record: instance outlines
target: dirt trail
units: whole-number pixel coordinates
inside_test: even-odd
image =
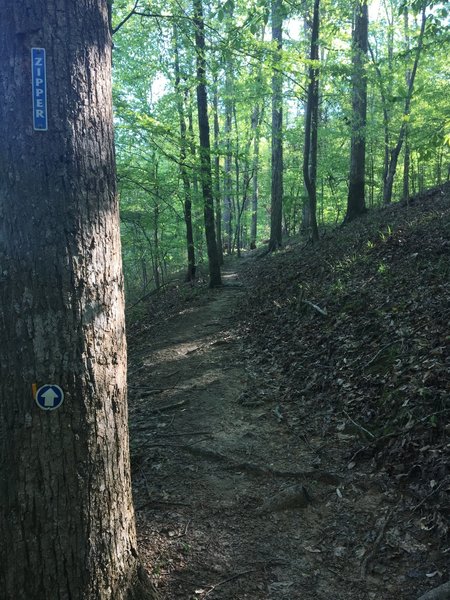
[[[283,418],[275,391],[254,401],[256,382],[242,347],[237,316],[237,301],[245,289],[237,273],[230,270],[224,272],[225,287],[210,292],[207,304],[191,307],[160,325],[162,334],[158,340],[140,340],[139,359],[132,359],[130,367],[130,418],[133,483],[141,551],[164,599],[257,600],[411,598],[416,596],[398,594],[405,581],[390,574],[379,555],[388,509],[379,508],[386,496],[364,479],[364,473],[353,473],[350,480],[335,477],[341,450],[307,429],[308,414],[304,414],[305,426],[293,430]],[[366,539],[359,543],[361,528],[366,531]]]

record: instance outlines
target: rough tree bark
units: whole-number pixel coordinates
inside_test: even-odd
[[[282,0],[272,0],[272,37],[275,47],[273,62],[274,64],[272,78],[272,146],[271,179],[271,226],[268,252],[276,250],[282,246],[282,211],[283,189],[283,129],[282,92],[283,76],[280,63],[281,63],[283,11]]]
[[[197,57],[197,88],[196,86],[200,145],[201,179],[204,203],[204,215],[209,267],[209,287],[216,287],[221,285],[221,278],[219,257],[217,246],[215,227],[214,204],[212,185],[210,140],[206,85],[206,67],[204,26],[202,0],[193,0],[195,32],[195,41]]]
[[[365,66],[368,48],[368,8],[366,0],[356,0],[352,52],[353,71],[352,76],[352,124],[349,188],[345,222],[349,222],[366,212],[365,193],[365,171],[366,137],[367,95],[367,78]]]
[[[320,22],[319,20],[320,0],[314,0],[313,17],[311,31],[311,42],[310,57],[311,63],[309,69],[309,79],[307,103],[305,115],[305,136],[303,170],[304,182],[308,193],[309,201],[310,223],[313,242],[319,241],[319,235],[317,223],[317,198],[316,187],[317,165],[317,144],[318,122],[319,84],[319,76],[317,62],[319,59],[319,47],[318,43]]]
[[[0,474],[0,596],[8,600],[125,600],[154,597],[138,560],[130,481],[126,393],[126,349],[124,331],[123,290],[111,107],[111,41],[105,0],[25,0],[2,0],[0,7],[0,221],[0,443],[2,464]],[[45,48],[47,58],[48,130],[34,130],[32,116],[31,48]],[[56,388],[45,388],[44,410],[37,405],[35,390],[46,383],[60,386],[66,398],[54,411]]]

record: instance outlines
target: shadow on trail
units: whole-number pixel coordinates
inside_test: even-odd
[[[333,499],[330,508],[298,504],[260,510],[268,498],[297,483],[295,479],[277,476],[276,467],[287,471],[308,471],[310,454],[298,437],[273,415],[275,397],[251,407],[242,402],[243,394],[255,384],[248,372],[247,358],[241,347],[237,303],[244,289],[235,285],[212,291],[210,302],[164,322],[163,339],[150,340],[147,348],[140,345],[140,365],[130,364],[130,433],[133,486],[141,554],[164,599],[265,600],[293,600],[297,598],[331,598],[345,600],[368,597],[348,594],[348,583],[332,573],[325,576],[320,568],[320,551],[315,548],[326,533],[320,528],[324,515],[333,509]],[[334,488],[311,482],[307,484],[315,497],[322,499],[335,494]],[[309,597],[302,594],[305,589],[315,590]],[[228,276],[235,282],[236,273]]]

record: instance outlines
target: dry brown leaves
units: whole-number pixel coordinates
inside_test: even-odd
[[[326,233],[318,246],[294,244],[278,254],[253,263],[246,275],[252,282],[252,291],[243,304],[247,353],[263,390],[276,388],[282,410],[293,426],[300,423],[304,429],[326,431],[344,429],[344,423],[353,425],[360,433],[349,457],[351,467],[359,461],[370,461],[374,470],[386,471],[393,486],[405,492],[410,512],[421,516],[424,528],[432,530],[444,540],[448,535],[450,476],[450,399],[450,185],[443,191],[437,190],[407,206],[396,205],[373,212],[354,224]]]

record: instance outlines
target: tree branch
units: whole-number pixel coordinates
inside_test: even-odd
[[[136,11],[139,1],[140,0],[135,0],[135,4],[133,8],[129,14],[114,28],[112,30],[112,35],[113,35],[135,14],[139,14]]]

